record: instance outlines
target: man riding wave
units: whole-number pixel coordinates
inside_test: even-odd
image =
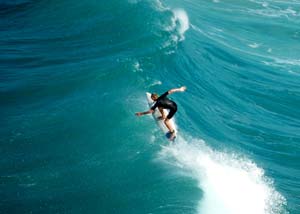
[[[175,138],[175,131],[173,127],[171,125],[169,120],[172,118],[177,111],[177,104],[173,101],[167,98],[167,96],[175,92],[183,92],[187,89],[185,88],[187,87],[183,86],[182,87],[169,90],[160,96],[159,96],[156,94],[155,93],[151,94],[151,99],[154,101],[156,101],[154,105],[147,111],[143,112],[137,112],[136,114],[137,116],[141,116],[147,114],[154,113],[155,109],[158,108],[162,116],[158,118],[164,120],[164,123],[168,129],[170,134],[171,134],[170,137],[171,140]],[[169,111],[168,115],[166,117],[163,109],[168,109]]]

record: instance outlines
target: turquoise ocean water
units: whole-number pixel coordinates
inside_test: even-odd
[[[187,214],[300,214],[300,0],[263,0],[135,0],[87,1],[65,0],[41,1],[17,0],[11,1],[1,0],[0,5],[0,152],[0,213],[58,213]],[[187,92],[171,94],[171,98],[177,102],[179,109],[175,117],[179,133],[176,143],[170,144],[164,137],[150,115],[137,118],[134,112],[147,110],[146,91],[161,93],[183,85],[187,86]]]

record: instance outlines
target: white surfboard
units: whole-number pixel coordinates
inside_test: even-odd
[[[170,138],[169,131],[165,124],[163,120],[161,120],[157,119],[161,116],[162,116],[157,107],[152,115],[154,119],[164,134],[168,139]],[[151,93],[147,92],[146,93],[147,99],[149,107],[151,108],[155,103],[156,102],[151,99]],[[174,118],[172,118],[169,120],[171,125],[175,131],[175,136],[177,133],[177,129],[175,123]],[[168,115],[168,110],[164,109],[165,116],[166,115]]]

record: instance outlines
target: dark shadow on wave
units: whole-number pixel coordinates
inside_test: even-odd
[[[33,3],[32,0],[0,0],[0,15],[5,15],[11,13],[15,13],[19,11],[21,11],[25,9],[32,3]]]

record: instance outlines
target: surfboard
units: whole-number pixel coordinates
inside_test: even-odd
[[[170,134],[168,129],[165,125],[163,120],[157,119],[162,116],[157,107],[152,115],[157,124],[166,137],[166,138],[170,140],[171,134]],[[151,99],[151,93],[147,92],[146,93],[147,99],[149,107],[151,108],[155,103],[156,102]],[[177,135],[177,129],[175,123],[174,118],[171,118],[170,121],[171,126],[172,126],[175,131],[175,135]],[[166,115],[168,115],[168,110],[164,109],[165,116]],[[173,138],[173,142],[175,139],[176,138]]]

